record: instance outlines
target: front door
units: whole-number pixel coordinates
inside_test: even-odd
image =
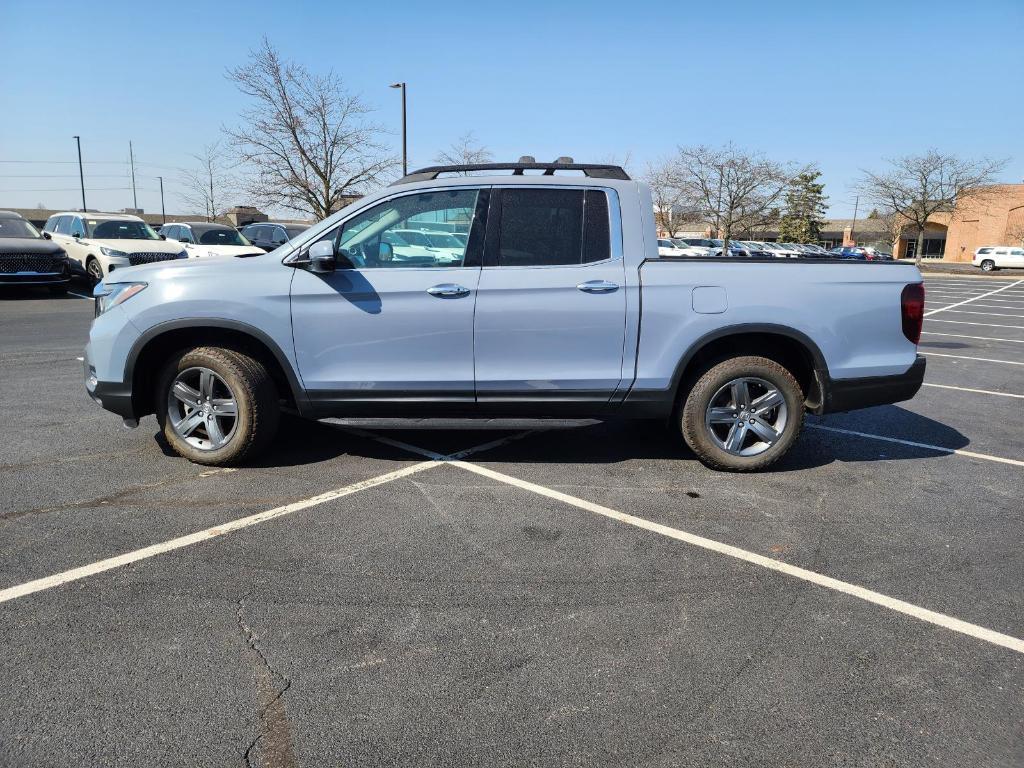
[[[331,274],[317,274],[297,268],[291,287],[293,336],[300,375],[312,401],[341,414],[357,403],[473,402],[473,317],[483,244],[487,190],[464,187],[435,191],[400,194],[360,212],[320,238],[333,240],[339,268]],[[440,222],[459,222],[473,231],[460,252],[407,245],[398,230],[435,231]]]
[[[552,402],[594,404],[607,402],[622,379],[626,313],[625,273],[619,237],[618,212],[612,192],[594,188],[508,187],[493,190],[486,242],[487,248],[478,291],[475,326],[476,391],[478,403]]]

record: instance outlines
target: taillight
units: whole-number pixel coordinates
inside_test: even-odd
[[[902,329],[906,338],[917,346],[919,342],[923,323],[925,296],[923,283],[907,284],[903,289],[901,295],[901,307]]]

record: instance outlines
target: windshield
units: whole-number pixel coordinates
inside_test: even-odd
[[[156,232],[145,222],[130,220],[104,220],[88,219],[86,223],[88,237],[98,239],[112,239],[155,240],[160,239]]]
[[[426,237],[431,246],[438,247],[462,249],[462,244],[452,236],[446,233],[428,233]]]
[[[40,234],[30,222],[20,219],[5,219],[0,219],[0,238],[28,238],[37,239],[42,238]]]
[[[401,231],[401,235],[408,244],[424,247],[430,247],[430,242],[424,234],[420,232],[412,231]]]
[[[212,229],[201,233],[199,239],[199,244],[208,245],[241,246],[248,246],[252,244],[237,231],[229,228],[227,229]]]

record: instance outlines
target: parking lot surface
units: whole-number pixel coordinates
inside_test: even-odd
[[[288,418],[273,450],[253,466],[220,471],[186,463],[160,442],[152,416],[131,432],[85,396],[79,359],[88,331],[92,301],[25,292],[0,295],[0,543],[0,679],[0,765],[442,765],[1018,766],[1024,763],[1024,439],[1024,280],[929,276],[922,352],[929,358],[925,386],[913,401],[851,413],[812,418],[794,449],[769,473],[728,476],[702,467],[673,432],[646,423],[305,422]]]

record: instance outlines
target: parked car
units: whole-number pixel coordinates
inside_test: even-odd
[[[976,250],[972,261],[973,265],[980,268],[984,271],[989,272],[1004,268],[1024,268],[1024,248],[1009,246],[983,246]]]
[[[773,247],[774,244],[755,241],[740,241],[740,245],[747,251],[750,256],[760,258],[786,258],[789,254],[783,253],[780,249]]]
[[[659,256],[676,257],[704,257],[711,254],[711,249],[702,248],[702,247],[689,246],[676,240],[664,238],[658,238],[658,250]]]
[[[221,256],[243,257],[263,254],[265,252],[251,243],[236,229],[222,224],[201,222],[179,222],[162,226],[159,233],[168,239],[182,244],[190,257]]]
[[[906,400],[921,387],[926,361],[916,354],[925,302],[920,272],[910,263],[853,267],[824,261],[680,260],[659,257],[650,189],[615,166],[574,165],[584,176],[557,176],[558,164],[529,163],[549,175],[490,175],[444,177],[456,169],[425,168],[323,220],[278,251],[249,259],[192,259],[120,270],[95,288],[97,307],[83,358],[86,390],[102,407],[120,415],[129,427],[154,412],[171,449],[199,464],[223,465],[241,462],[271,444],[282,407],[310,418],[362,415],[597,417],[651,418],[671,422],[699,459],[715,469],[746,471],[764,468],[783,456],[800,434],[805,411],[829,413]],[[394,259],[385,237],[415,216],[473,220],[474,235],[461,261],[412,267]]]
[[[841,246],[830,249],[829,254],[834,258],[849,260],[860,260],[867,261],[867,256],[865,250],[861,247],[845,247]]]
[[[286,223],[264,222],[247,224],[239,228],[240,233],[251,243],[257,247],[269,252],[287,243],[293,238],[297,237],[307,230],[309,226]]]
[[[734,240],[730,240],[727,255],[729,257],[748,258],[752,255],[748,249],[739,242]],[[709,241],[713,244],[715,256],[722,256],[724,241],[723,239],[712,239]]]
[[[26,285],[47,286],[55,294],[66,293],[72,275],[70,262],[66,253],[59,245],[44,237],[31,223],[15,212],[9,211],[0,211],[0,285]]]
[[[672,241],[676,247],[687,249],[695,256],[713,256],[716,250],[710,239],[698,238],[673,238]]]
[[[452,263],[461,260],[467,248],[449,233],[438,231],[429,231],[409,229],[394,229],[391,234],[402,239],[405,243],[425,250],[431,259],[440,264]],[[400,259],[402,253],[405,249],[396,246],[395,257]]]
[[[187,258],[187,253],[179,243],[168,242],[139,217],[134,215],[90,212],[65,212],[51,215],[44,226],[44,236],[48,235],[66,251],[71,260],[81,266],[93,282],[98,282],[116,269],[164,261]]]

